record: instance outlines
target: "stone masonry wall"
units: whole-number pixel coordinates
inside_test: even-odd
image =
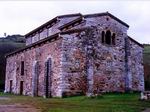
[[[85,58],[86,60],[85,53],[86,52],[84,52],[80,42],[80,36],[79,38],[80,33],[76,33],[68,35],[63,35],[63,43],[62,47],[63,51],[62,58],[62,63],[63,83],[64,81],[63,87],[63,91],[64,95],[71,95],[82,94],[86,94],[87,86],[86,78],[87,78],[85,69],[86,65]]]
[[[64,85],[64,90],[62,90],[67,92],[67,94],[72,95],[81,93],[86,94],[88,91],[90,85],[88,83],[88,79],[90,80],[91,88],[93,93],[106,92],[113,92],[115,91],[120,92],[124,92],[125,90],[125,69],[124,64],[125,62],[124,45],[121,43],[117,45],[122,45],[122,49],[121,47],[114,46],[110,46],[100,45],[101,41],[96,40],[100,40],[99,31],[95,31],[97,30],[96,28],[90,37],[86,34],[84,35],[76,33],[72,35],[67,35],[63,36],[64,40],[63,41],[63,52],[64,50],[63,57],[63,72],[65,84]],[[92,49],[91,50],[92,54],[87,54],[85,49],[91,45],[85,45],[87,42],[88,44],[87,40],[92,41],[93,45],[94,44]],[[90,71],[88,70],[89,66],[90,64],[91,66]],[[92,77],[90,75],[93,73]],[[89,74],[86,73],[89,71]]]
[[[88,92],[96,93],[103,92],[115,92],[113,91],[124,92],[125,90],[125,82],[126,77],[125,64],[125,44],[124,40],[127,36],[127,28],[125,27],[121,24],[112,19],[106,16],[103,17],[85,18],[86,24],[85,26],[85,23],[77,26],[74,28],[82,28],[86,26],[91,28],[86,32],[71,34],[63,36],[64,40],[63,41],[64,51],[63,55],[64,55],[63,65],[65,69],[63,69],[66,85],[64,91],[75,92],[83,92],[84,94],[88,94]],[[101,32],[106,30],[110,30],[116,34],[116,45],[112,45],[102,44],[101,39]],[[89,49],[89,51],[88,51],[84,49]],[[105,19],[109,18],[109,20]],[[89,53],[92,52],[91,54]]]
[[[127,33],[128,27],[125,26],[108,16],[101,16],[99,17],[85,17],[83,22],[73,27],[73,25],[71,29],[86,29],[78,32],[63,34],[60,35],[62,38],[56,41],[43,43],[42,45],[35,48],[30,49],[12,56],[8,57],[7,61],[6,74],[6,92],[10,92],[10,80],[13,80],[13,93],[19,94],[20,85],[20,81],[24,81],[24,88],[23,94],[28,95],[32,95],[33,89],[32,83],[33,79],[33,66],[35,62],[38,62],[39,67],[38,96],[44,96],[44,85],[45,63],[50,57],[52,60],[52,85],[51,89],[52,93],[52,96],[59,96],[84,94],[88,95],[97,94],[103,92],[124,92],[128,89],[139,91],[144,90],[144,80],[142,60],[142,48],[137,44],[129,40]],[[68,22],[68,19],[60,18],[60,21],[53,26],[52,28],[43,30],[41,33],[42,38],[38,37],[40,39],[44,38],[49,35],[58,31],[58,26]],[[115,33],[115,44],[102,43],[102,32],[105,32],[109,30],[111,34]],[[20,77],[20,62],[25,60],[25,75]],[[44,33],[48,31],[50,33]]]
[[[45,67],[45,63],[49,57],[52,61],[52,89],[51,87],[52,92],[52,96],[60,96],[61,94],[59,88],[60,88],[59,86],[61,82],[60,83],[61,65],[61,61],[60,63],[61,58],[61,54],[62,50],[61,49],[62,39],[60,39],[52,42],[48,42],[39,46],[38,47],[29,49],[23,52],[17,53],[16,55],[8,57],[7,59],[6,74],[6,81],[5,92],[10,92],[10,80],[14,81],[13,82],[12,88],[12,92],[16,94],[19,94],[20,90],[20,81],[24,81],[23,90],[23,94],[26,95],[32,95],[32,88],[33,90],[32,82],[34,74],[33,70],[35,61],[36,61],[39,63],[38,72],[39,70],[38,85],[38,93],[36,93],[40,96],[43,96],[44,94],[44,79]],[[21,61],[24,61],[25,65],[24,67],[25,71],[24,75],[22,77],[21,74]]]
[[[63,65],[65,69],[63,69],[65,75],[64,75],[66,83],[66,87],[65,91],[70,92],[69,94],[75,94],[76,93],[72,93],[73,91],[79,93],[79,92],[83,92],[85,94],[89,92],[97,93],[102,92],[125,92],[128,88],[129,85],[130,87],[130,80],[126,81],[130,75],[128,71],[125,71],[130,68],[132,72],[136,70],[131,66],[134,64],[129,62],[135,57],[141,61],[135,63],[141,63],[142,57],[142,48],[138,46],[140,45],[135,44],[131,46],[133,47],[128,51],[132,54],[128,62],[126,62],[126,61],[125,52],[126,54],[125,47],[126,47],[125,38],[128,38],[127,33],[127,28],[122,25],[119,23],[108,17],[101,17],[97,18],[89,18],[85,19],[86,23],[86,27],[87,25],[89,27],[95,31],[89,30],[87,32],[77,33],[70,35],[66,35],[62,38],[64,38],[63,45],[65,49],[63,54],[64,56]],[[143,72],[142,65],[136,64],[136,68],[140,69],[140,71],[137,71],[137,77],[136,75],[131,73],[133,83],[135,79],[140,82],[137,83],[138,87],[134,87],[135,83],[132,89],[130,90],[142,91],[140,90],[144,88],[143,81]],[[102,31],[109,30],[116,34],[115,45],[111,45],[103,44],[102,45],[101,38]],[[90,56],[85,49],[89,48],[88,47],[91,49],[91,58]],[[85,27],[85,24],[82,24],[75,27],[76,28],[81,28]],[[140,52],[139,57],[137,58],[135,54],[137,51]],[[126,63],[130,66],[126,69]],[[132,48],[134,48],[138,49],[136,51]],[[91,67],[88,68],[89,64]],[[109,20],[105,19],[109,18]],[[91,88],[91,90],[88,89]],[[95,24],[92,23],[94,22]]]
[[[131,41],[130,40],[131,52],[131,64],[130,68],[131,66],[132,80],[132,89],[135,91],[144,91],[144,76],[143,61],[143,48],[136,44],[135,42]]]

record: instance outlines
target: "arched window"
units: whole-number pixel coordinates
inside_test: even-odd
[[[102,31],[102,43],[105,43],[105,33],[106,32]]]
[[[102,30],[101,37],[101,42],[105,44],[111,45],[115,45],[116,43],[115,42],[116,38],[116,34],[111,32],[110,30],[105,31],[107,32],[103,31]]]
[[[106,31],[105,40],[106,44],[110,45],[111,43],[111,33],[108,29],[108,31]]]
[[[112,44],[115,45],[115,33],[113,33],[112,38]]]

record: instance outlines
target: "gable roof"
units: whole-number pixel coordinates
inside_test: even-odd
[[[103,12],[105,13],[100,13],[92,14],[82,15],[81,13],[71,14],[62,15],[58,16],[47,22],[38,27],[25,35],[25,37],[27,37],[32,34],[47,26],[50,24],[54,23],[52,22],[58,22],[56,21],[60,18],[72,17],[77,16],[81,16],[78,18],[82,17],[87,18],[91,17],[104,16],[109,16],[117,21],[123,25],[127,27],[129,27],[129,25],[121,20],[114,16],[108,12]]]
[[[25,37],[26,37],[32,34],[45,27],[52,23],[57,21],[58,19],[58,18],[71,17],[77,16],[81,16],[81,14],[79,13],[75,13],[77,14],[70,14],[57,16],[49,21],[45,23],[33,30],[26,34],[25,33]]]
[[[109,16],[123,25],[127,27],[129,27],[129,25],[118,18],[108,12],[104,12],[106,13],[101,13],[89,14],[82,16],[86,18],[92,17],[103,16]]]

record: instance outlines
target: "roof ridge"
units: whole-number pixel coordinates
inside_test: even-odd
[[[56,20],[58,20],[58,19],[57,15],[56,17],[41,25],[33,30],[26,34],[25,33],[25,37],[26,37],[32,34],[33,33],[34,33],[39,30],[41,29],[50,23],[51,23]]]
[[[71,21],[70,21],[67,23],[57,28],[61,30],[65,28],[65,27],[69,27],[70,25],[74,24],[79,21],[81,20],[82,21],[83,20],[83,16],[81,16],[77,18]]]
[[[129,27],[129,25],[118,18],[107,11],[108,12],[99,13],[89,14],[83,15],[83,17],[88,18],[88,17],[99,16],[109,16],[117,21],[127,27]]]
[[[74,14],[69,14],[57,16],[54,18],[43,24],[31,31],[29,33],[25,34],[25,38],[26,37],[32,34],[33,33],[34,33],[39,30],[43,28],[47,25],[51,23],[56,20],[58,20],[58,18],[68,17],[77,16],[82,16],[82,14],[80,13],[76,13]]]
[[[82,16],[82,14],[80,13],[76,13],[72,14],[68,14],[56,16],[59,18],[67,17],[76,16]]]
[[[34,33],[43,28],[47,25],[58,20],[58,18],[70,17],[75,16],[81,16],[86,18],[87,17],[100,16],[105,16],[106,15],[112,17],[114,19],[127,27],[129,27],[129,25],[124,22],[111,14],[107,11],[107,12],[100,13],[90,14],[82,15],[81,13],[69,14],[57,16],[54,18],[45,23],[33,30],[26,34],[25,33],[25,37],[26,37]]]

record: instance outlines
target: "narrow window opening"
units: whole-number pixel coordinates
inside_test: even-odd
[[[111,32],[109,30],[106,32],[105,39],[106,37],[105,41],[106,39],[106,44],[110,45],[111,43]]]
[[[45,92],[45,96],[44,94],[45,98],[51,97],[52,91],[51,92],[52,82],[51,83],[52,78],[51,80],[52,74],[52,62],[50,57],[45,63],[45,80],[44,78],[45,82],[44,80],[45,84],[45,88],[44,86]]]
[[[8,92],[12,93],[12,86],[13,82],[14,81],[10,80],[10,91]]]
[[[103,31],[102,31],[102,43],[105,43],[105,38],[104,40],[105,36],[105,32]]]
[[[109,21],[109,18],[106,18],[107,21]]]
[[[24,61],[21,61],[21,75],[24,75]]]

